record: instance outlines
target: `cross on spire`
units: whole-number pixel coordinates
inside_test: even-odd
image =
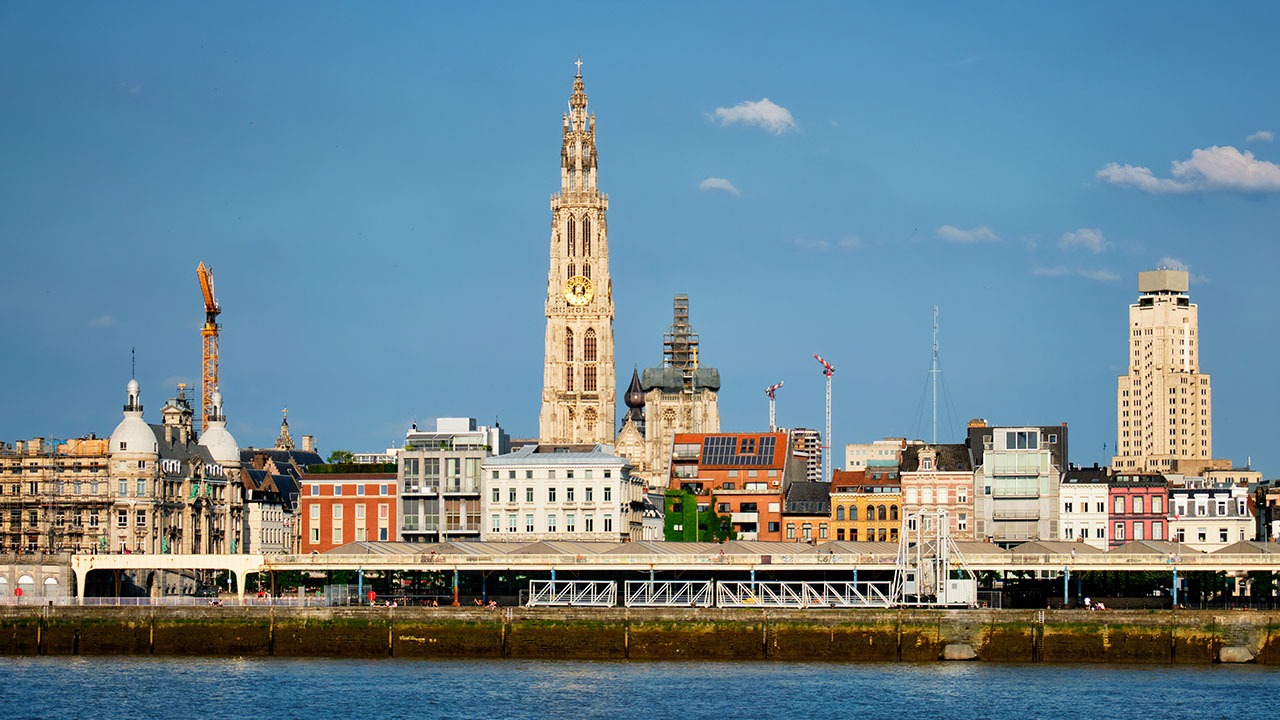
[[[580,54],[575,64],[577,67],[577,74],[580,78],[581,74],[581,66],[582,64],[581,57]]]

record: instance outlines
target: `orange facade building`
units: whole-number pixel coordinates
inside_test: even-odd
[[[699,497],[700,507],[704,495],[720,516],[728,516],[737,540],[779,541],[784,539],[782,529],[784,492],[791,479],[805,479],[805,466],[791,454],[786,432],[769,433],[678,433],[674,437],[669,487],[688,491]]]
[[[902,517],[902,495],[898,469],[894,467],[870,467],[864,470],[850,471],[837,470],[833,472],[831,492],[831,516],[836,540],[894,542],[899,540]]]
[[[397,515],[396,473],[334,474],[303,474],[300,509],[302,525],[301,553],[322,552],[353,542],[362,541],[398,541],[396,519]]]

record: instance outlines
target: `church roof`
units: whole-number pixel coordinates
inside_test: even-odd
[[[683,372],[680,368],[673,367],[645,368],[641,380],[641,386],[646,392],[653,389],[660,389],[666,392],[681,392],[684,388]],[[700,367],[694,371],[694,384],[697,389],[702,389],[718,391],[721,385],[718,368]]]

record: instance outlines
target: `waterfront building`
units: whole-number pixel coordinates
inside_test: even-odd
[[[845,469],[851,471],[866,469],[869,460],[893,460],[896,465],[900,460],[902,451],[907,445],[905,438],[885,438],[869,443],[852,443],[846,445],[846,456]]]
[[[108,472],[108,440],[91,435],[63,441],[39,438],[7,444],[0,443],[0,552],[22,554],[77,552],[97,549],[104,535],[113,501]],[[12,588],[0,597],[12,595]]]
[[[303,548],[303,537],[309,532],[303,521],[301,476],[311,467],[326,465],[314,448],[314,438],[303,435],[303,449],[261,448],[250,447],[241,450],[242,484],[245,494],[247,532],[257,536],[260,550],[265,546],[276,547],[275,531],[282,524],[286,537],[280,541],[284,553],[300,553]]]
[[[610,445],[527,445],[514,452],[486,458],[483,463],[482,514],[486,520],[481,531],[482,541],[508,541],[565,540],[622,542],[642,539],[644,494],[643,480],[631,477],[627,460],[614,454]]]
[[[109,469],[113,492],[113,504],[107,528],[99,543],[99,551],[197,554],[243,553],[243,500],[238,477],[231,478],[222,464],[215,460],[208,447],[198,443],[193,427],[193,407],[181,384],[175,397],[168,399],[161,410],[161,424],[149,424],[144,422],[139,383],[132,379],[127,387],[127,402],[122,420],[109,439]],[[215,435],[214,444],[223,456],[229,436]],[[217,407],[217,416],[222,423],[221,406]]]
[[[968,429],[968,442],[975,473],[974,499],[976,520],[975,537],[1009,547],[1030,540],[1054,540],[1059,538],[1059,495],[1061,470],[1067,466],[1067,426],[1014,426],[990,427],[982,420],[972,420]]]
[[[956,541],[978,540],[975,531],[975,477],[969,448],[964,444],[943,444],[931,445],[909,444],[901,452],[900,479],[903,509],[906,517],[921,511],[934,512],[945,509],[948,518],[950,535]],[[869,460],[867,471],[874,477],[883,460]]]
[[[833,527],[836,541],[873,541],[898,542],[901,523],[903,499],[900,476],[897,467],[850,471],[834,470],[830,490]]]
[[[479,426],[474,418],[438,418],[435,431],[418,430],[416,424],[406,435],[404,447],[400,453],[397,482],[400,500],[399,524],[401,536],[405,542],[440,542],[458,539],[480,539],[482,523],[482,465],[486,459],[496,454],[506,454],[510,449],[510,438],[501,427]]]
[[[397,513],[397,475],[393,472],[351,473],[337,473],[317,472],[323,465],[306,473],[301,477],[302,489],[300,503],[306,530],[300,547],[303,553],[322,552],[353,542],[376,541],[398,541],[398,526],[394,519]]]
[[[784,539],[802,542],[824,542],[833,538],[831,530],[832,521],[831,500],[830,496],[831,486],[830,482],[804,480],[790,483],[786,489],[783,501],[783,517]]]
[[[1118,378],[1117,405],[1117,453],[1112,462],[1118,472],[1180,472],[1186,475],[1199,475],[1203,468],[1212,466],[1212,402],[1210,376],[1199,371],[1198,305],[1189,302],[1187,271],[1160,269],[1139,273],[1139,300],[1129,307],[1128,338],[1128,373]]]
[[[1251,541],[1257,537],[1254,517],[1249,508],[1249,492],[1246,486],[1200,478],[1187,478],[1183,487],[1169,488],[1169,537],[1179,543],[1204,552],[1213,552],[1238,542]]]
[[[1280,535],[1280,484],[1273,480],[1265,480],[1254,486],[1254,511],[1256,523],[1256,538],[1268,542],[1276,542]]]
[[[804,462],[806,467],[806,478],[810,481],[827,481],[831,479],[822,477],[822,451],[823,443],[820,431],[806,428],[795,428],[788,431],[793,453],[796,457]]]
[[[550,268],[547,286],[544,379],[539,426],[539,441],[548,444],[583,444],[612,443],[615,435],[616,391],[613,328],[614,313],[606,216],[609,199],[598,190],[595,116],[587,114],[587,98],[579,66],[569,103],[570,111],[563,118],[560,192],[551,198]]]
[[[1060,524],[1061,540],[1078,541],[1103,550],[1108,548],[1107,535],[1110,468],[1095,466],[1083,468],[1072,466],[1063,474],[1059,493],[1060,503]]]
[[[1119,472],[1108,481],[1110,510],[1108,520],[1111,531],[1108,545],[1113,548],[1132,541],[1169,539],[1168,528],[1168,481],[1159,473],[1131,473]]]
[[[676,294],[673,305],[673,323],[664,335],[663,360],[661,367],[646,368],[641,375],[633,370],[633,378],[623,398],[628,410],[617,439],[616,451],[630,461],[633,467],[632,474],[645,480],[651,488],[667,487],[671,444],[676,433],[716,433],[720,431],[718,400],[720,378],[718,369],[701,365],[699,337],[690,323],[688,297]]]

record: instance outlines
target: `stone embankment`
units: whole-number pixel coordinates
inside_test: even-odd
[[[1280,666],[1280,614],[1254,612],[1172,611],[844,610],[600,609],[501,608],[496,610],[444,608],[120,607],[0,607],[0,655],[156,655],[444,658],[556,658],[658,660],[909,661],[966,660],[1004,662],[1131,662],[1176,663],[1252,662]]]

